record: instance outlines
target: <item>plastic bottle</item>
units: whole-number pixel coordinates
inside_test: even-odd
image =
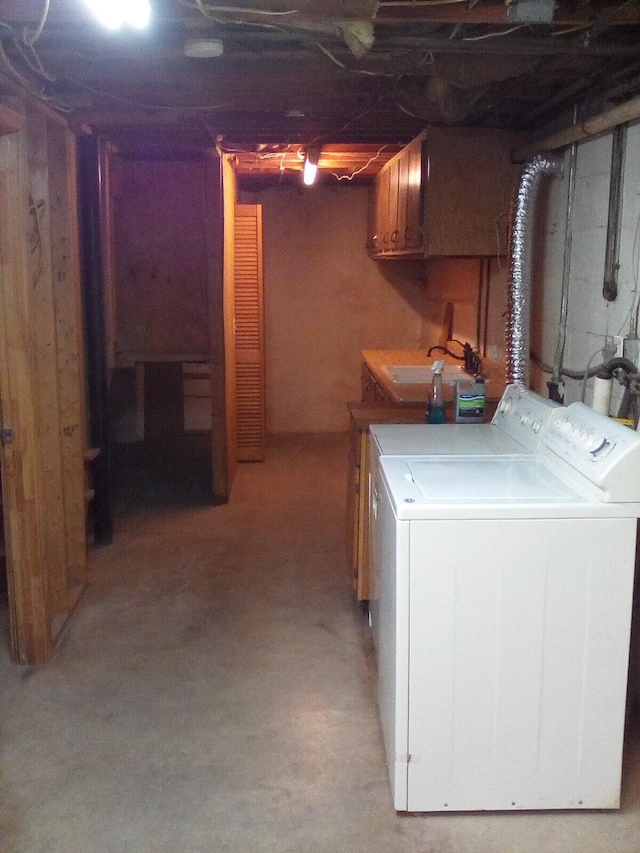
[[[442,375],[442,370],[444,366],[444,361],[438,359],[433,366],[433,377],[428,409],[427,412],[427,423],[432,424],[446,424],[443,386]]]
[[[455,423],[484,423],[486,391],[484,374],[478,373],[474,380],[459,380],[456,385],[455,418]]]

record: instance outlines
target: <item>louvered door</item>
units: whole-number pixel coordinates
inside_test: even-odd
[[[236,342],[237,457],[239,461],[263,461],[266,450],[264,330],[262,246],[262,209],[260,205],[244,205],[236,205],[235,230],[235,320]]]

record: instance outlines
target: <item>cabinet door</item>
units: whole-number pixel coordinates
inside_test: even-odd
[[[406,195],[406,222],[404,234],[404,245],[406,249],[417,249],[423,247],[423,237],[426,181],[424,176],[428,175],[428,148],[420,137],[411,143],[405,150],[407,176]]]
[[[397,205],[397,217],[396,221],[397,233],[395,244],[395,248],[400,251],[404,250],[407,246],[408,210],[408,197],[410,169],[410,158],[408,150],[404,149],[398,156],[398,182]]]
[[[388,235],[388,250],[391,252],[398,250],[398,239],[399,233],[398,229],[399,201],[398,195],[399,191],[399,167],[400,161],[397,157],[389,162],[388,169],[388,189],[387,222],[386,232]]]
[[[389,210],[390,174],[388,168],[384,168],[378,176],[377,185],[377,203],[376,218],[377,216],[378,251],[384,253],[388,252],[390,247]]]

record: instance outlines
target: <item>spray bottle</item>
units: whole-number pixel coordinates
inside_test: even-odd
[[[436,360],[432,366],[433,374],[432,384],[427,414],[427,423],[432,424],[445,424],[445,411],[442,372],[444,365],[444,360]]]

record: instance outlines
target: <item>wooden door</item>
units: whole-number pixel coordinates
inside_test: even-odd
[[[0,452],[12,653],[17,662],[35,664],[49,659],[52,648],[47,574],[43,559],[44,537],[41,522],[37,444],[37,391],[34,379],[35,355],[33,348],[31,323],[34,299],[27,244],[29,196],[26,135],[22,132],[0,138],[0,307],[0,387],[2,427],[3,431]]]
[[[235,205],[235,279],[234,283],[236,363],[237,461],[264,461],[266,450],[265,360],[264,353],[264,301],[262,247],[262,209],[260,205]]]
[[[405,245],[407,249],[421,247],[423,242],[424,215],[425,203],[425,176],[427,172],[426,158],[428,157],[427,143],[423,143],[422,137],[418,137],[405,149],[408,160],[407,213],[407,220],[405,232]]]

